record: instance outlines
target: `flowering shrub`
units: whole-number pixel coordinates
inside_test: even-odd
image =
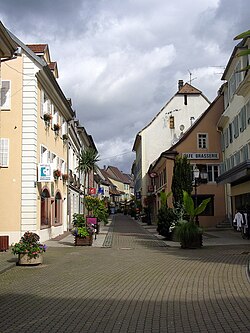
[[[74,236],[79,236],[77,237],[87,238],[85,237],[89,236],[93,235],[94,231],[94,228],[92,226],[88,225],[87,227],[74,227],[71,232],[72,232],[73,237]]]
[[[24,234],[21,238],[19,242],[14,244],[12,248],[12,253],[15,254],[27,254],[31,258],[35,258],[41,253],[45,252],[47,248],[48,247],[44,244],[39,243],[39,241],[40,237],[35,233],[27,231]]]
[[[94,229],[91,225],[87,224],[86,226],[86,222],[84,217],[83,214],[74,214],[73,217],[73,223],[74,227],[71,232],[73,236],[77,236],[82,237],[84,238],[88,236],[93,235],[94,231]]]

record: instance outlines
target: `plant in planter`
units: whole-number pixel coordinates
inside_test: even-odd
[[[61,171],[59,169],[55,169],[53,172],[54,179],[57,180],[58,180],[58,179],[61,175]]]
[[[94,229],[89,225],[85,225],[85,219],[83,215],[81,214],[74,214],[73,219],[73,223],[74,227],[71,232],[72,234],[75,238],[75,246],[84,246],[88,245],[91,246],[93,241],[93,237]]]
[[[62,137],[63,141],[66,142],[67,142],[68,138],[68,135],[67,134],[63,134]]]
[[[181,244],[181,248],[198,248],[202,247],[202,236],[203,232],[201,228],[195,223],[195,217],[201,214],[205,209],[210,200],[210,198],[203,200],[199,206],[195,208],[194,202],[191,196],[185,191],[183,191],[183,207],[185,212],[189,218],[189,220],[184,219],[183,217],[179,219],[177,224],[175,227],[175,232],[177,237]]]
[[[18,255],[18,264],[21,265],[28,265],[41,264],[42,262],[43,256],[42,258],[42,253],[46,251],[47,246],[45,244],[41,244],[39,241],[40,237],[35,233],[27,231],[24,234],[21,238],[19,242],[14,244],[12,248],[12,252],[13,254]]]
[[[52,115],[49,113],[45,113],[43,116],[44,121],[46,122],[50,122],[52,118]]]
[[[53,126],[53,129],[56,135],[60,134],[59,133],[60,128],[61,128],[59,124],[57,123],[56,122]]]
[[[62,174],[62,179],[64,183],[68,180],[69,176],[68,178],[68,174]]]

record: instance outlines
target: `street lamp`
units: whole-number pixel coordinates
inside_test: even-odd
[[[198,203],[197,188],[200,184],[205,183],[207,183],[208,174],[207,173],[205,170],[200,171],[197,167],[196,165],[195,168],[193,170],[194,183],[195,195],[195,208],[199,207],[198,206]],[[198,216],[197,214],[195,218],[195,222],[198,226],[199,225],[199,221]]]

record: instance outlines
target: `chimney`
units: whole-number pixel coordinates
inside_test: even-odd
[[[178,83],[178,92],[183,86],[183,80],[179,80]]]

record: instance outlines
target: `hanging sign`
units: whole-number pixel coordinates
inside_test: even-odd
[[[93,195],[96,194],[96,188],[89,188],[89,194]]]
[[[49,163],[47,164],[38,164],[38,182],[52,182],[54,181],[53,172],[53,164]]]

